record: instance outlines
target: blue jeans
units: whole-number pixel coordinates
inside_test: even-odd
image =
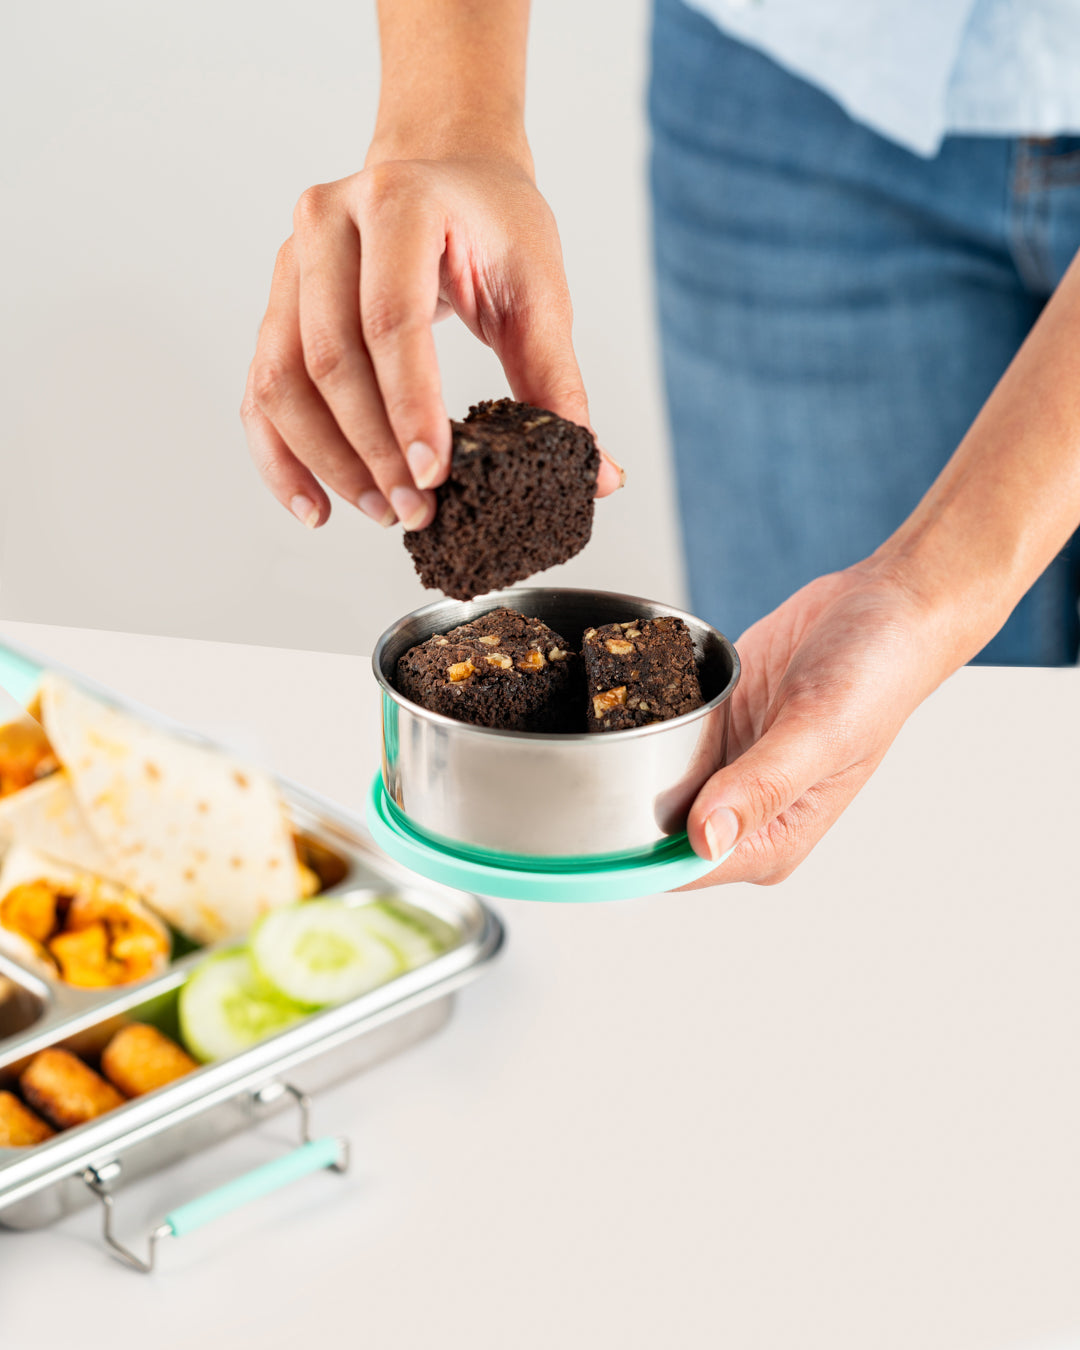
[[[832,99],[675,0],[656,0],[651,85],[653,227],[664,372],[693,609],[733,637],[815,576],[847,566],[872,552],[909,514],[951,454],[1031,327],[1080,244],[1080,137],[1040,141],[995,137],[950,136],[935,159],[923,160],[851,120]],[[976,659],[995,664],[1060,665],[1077,660],[1080,543],[1075,539],[1018,604],[1006,626]]]

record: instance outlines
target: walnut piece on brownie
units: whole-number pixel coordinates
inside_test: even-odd
[[[394,683],[400,693],[429,710],[472,724],[518,731],[562,732],[583,730],[583,682],[580,657],[568,649],[565,639],[541,622],[503,606],[444,634],[437,634],[403,654],[398,660]]]
[[[690,631],[681,619],[669,616],[648,620],[635,620],[586,630],[582,644],[587,684],[587,716],[589,730],[602,732],[626,729],[663,721],[700,707],[703,702]]]
[[[533,406],[502,399],[482,402],[471,408],[464,422],[452,422],[453,449],[449,479],[436,489],[436,517],[426,529],[404,532],[404,541],[423,584],[462,600],[513,584],[576,555],[590,539],[600,454],[590,430]]]

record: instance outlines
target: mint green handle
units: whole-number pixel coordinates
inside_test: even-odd
[[[187,1234],[259,1197],[268,1194],[292,1181],[324,1168],[340,1165],[342,1149],[340,1140],[331,1135],[303,1144],[288,1154],[261,1166],[177,1208],[165,1217],[162,1226],[178,1237]]]
[[[0,686],[18,702],[23,705],[29,702],[38,685],[42,672],[39,666],[25,657],[5,647],[0,644]]]

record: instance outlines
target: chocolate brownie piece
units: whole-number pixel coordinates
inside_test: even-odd
[[[650,620],[637,620],[585,630],[583,652],[588,689],[587,717],[590,731],[616,731],[663,721],[700,707],[703,702],[690,632],[683,620],[673,617],[662,617]]]
[[[449,480],[436,489],[437,507],[433,523],[423,530],[404,532],[404,539],[423,584],[458,599],[468,599],[494,589],[503,588],[576,555],[589,540],[592,527],[595,486],[601,458],[591,431],[537,407],[502,399],[472,406],[464,422],[452,422],[453,446]]]
[[[568,649],[566,641],[542,622],[503,606],[445,634],[437,634],[405,653],[397,663],[395,685],[404,696],[429,709],[467,723],[513,730],[550,732],[583,730],[582,704],[584,692],[580,657]]]

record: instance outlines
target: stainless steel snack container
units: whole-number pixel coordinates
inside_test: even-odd
[[[739,659],[732,644],[719,632],[687,612],[634,596],[582,589],[515,588],[468,602],[440,600],[405,616],[382,635],[373,656],[374,673],[381,687],[384,785],[390,799],[414,827],[439,845],[480,850],[501,856],[580,859],[643,856],[684,829],[688,810],[700,786],[726,759],[731,697],[739,678]],[[541,619],[580,652],[583,631],[609,623],[673,615],[683,620],[692,634],[705,703],[701,708],[668,721],[624,731],[587,734],[536,734],[477,727],[430,711],[403,697],[393,685],[398,658],[409,648],[501,606]]]
[[[308,1140],[308,1094],[391,1055],[440,1028],[450,1016],[455,992],[480,974],[503,945],[503,929],[497,916],[474,895],[420,879],[380,853],[355,818],[298,785],[279,779],[279,787],[296,831],[338,863],[341,876],[321,892],[349,903],[390,895],[435,917],[449,936],[446,949],[432,960],[349,1002],[316,1012],[241,1053],[210,1064],[92,1120],[31,1147],[0,1148],[0,1227],[38,1227],[88,1203],[103,1203],[106,1241],[129,1263],[145,1270],[148,1264],[117,1243],[111,1233],[113,1192],[119,1183],[155,1170],[243,1128],[269,1113],[298,1102],[302,1110],[303,1139]],[[0,1088],[11,1086],[25,1061],[46,1046],[65,1045],[91,1061],[113,1031],[128,1020],[169,1018],[190,970],[212,952],[236,944],[232,938],[180,958],[147,980],[103,990],[78,989],[28,970],[0,953]],[[208,741],[67,671],[62,671],[94,694],[203,745]]]

